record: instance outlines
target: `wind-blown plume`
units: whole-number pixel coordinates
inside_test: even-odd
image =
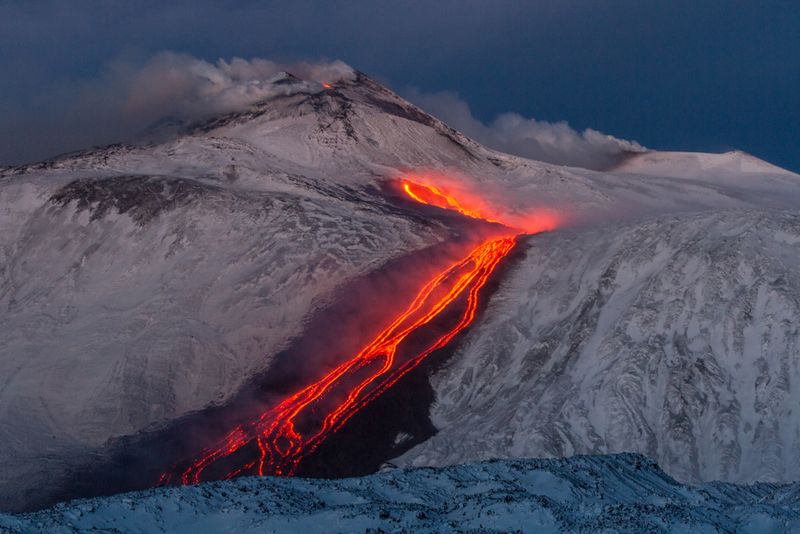
[[[498,116],[488,125],[474,117],[468,104],[452,92],[424,93],[412,88],[404,93],[408,99],[463,133],[492,148],[524,157],[551,163],[601,170],[606,169],[617,163],[627,154],[647,151],[638,143],[617,138],[589,128],[580,133],[563,121],[552,123],[524,117],[516,113],[504,113]]]

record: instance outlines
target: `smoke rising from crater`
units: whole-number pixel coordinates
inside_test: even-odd
[[[62,82],[47,98],[34,99],[29,106],[11,110],[4,118],[5,126],[0,134],[0,164],[14,164],[38,160],[71,150],[116,142],[133,142],[147,128],[162,121],[192,121],[219,114],[243,109],[261,100],[280,94],[320,91],[323,83],[354,79],[355,71],[342,61],[306,61],[287,64],[261,58],[208,61],[186,54],[164,51],[142,62],[119,59],[108,64],[100,74],[92,78]],[[408,90],[406,96],[453,127],[489,146],[509,153],[553,163],[601,169],[611,166],[627,153],[645,150],[638,143],[619,139],[591,129],[578,133],[565,122],[551,123],[525,118],[515,113],[504,113],[487,126],[473,116],[468,105],[454,93],[423,93],[417,90]],[[301,78],[288,84],[277,83],[287,72]]]
[[[612,166],[628,153],[642,152],[647,150],[637,142],[620,139],[589,128],[580,133],[563,121],[553,123],[524,117],[516,113],[504,113],[498,116],[488,125],[474,117],[468,104],[452,92],[425,93],[413,88],[406,91],[404,96],[425,110],[466,135],[487,146],[508,153],[550,163],[603,170]]]
[[[130,77],[120,111],[126,115],[148,114],[152,117],[174,114],[183,117],[196,118],[208,115],[238,110],[271,96],[293,92],[314,92],[321,89],[320,83],[337,81],[354,77],[354,70],[343,62],[282,64],[262,58],[245,59],[235,58],[229,61],[222,59],[212,63],[188,55],[165,52],[155,56]],[[298,77],[304,82],[287,85],[274,85],[286,71]]]
[[[132,141],[146,128],[161,119],[195,120],[216,114],[239,110],[271,96],[301,92],[314,92],[322,90],[322,83],[350,79],[355,76],[353,69],[341,61],[325,62],[302,62],[286,64],[260,58],[208,61],[185,54],[161,52],[142,62],[119,60],[110,62],[97,77],[62,82],[47,98],[34,99],[29,106],[15,109],[4,117],[4,127],[0,137],[0,164],[16,164],[45,158],[63,152],[101,144]],[[303,80],[288,84],[274,84],[288,72]]]

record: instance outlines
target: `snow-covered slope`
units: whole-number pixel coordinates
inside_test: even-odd
[[[299,332],[306,314],[340,284],[373,269],[391,257],[435,241],[435,233],[420,222],[382,209],[380,204],[333,190],[328,194],[292,192],[241,192],[223,185],[167,176],[135,176],[79,179],[43,192],[34,208],[9,225],[17,237],[3,248],[5,258],[0,269],[0,308],[3,316],[0,340],[0,485],[7,491],[34,485],[32,476],[51,476],[65,450],[101,446],[109,437],[125,435],[228,398],[249,377],[267,367],[271,357]],[[14,186],[5,186],[2,197],[14,208]]]
[[[103,445],[111,437],[128,435],[229,398],[249,378],[268,367],[272,357],[302,330],[303,321],[342,284],[377,268],[390,259],[444,239],[447,232],[440,224],[398,209],[364,184],[354,187],[349,176],[333,166],[323,173],[286,161],[245,142],[201,134],[147,147],[114,147],[63,157],[51,162],[6,170],[0,180],[0,438],[0,503],[18,507],[38,484],[58,478],[68,458]]]
[[[558,232],[529,238],[524,260],[504,279],[482,323],[468,337],[447,368],[432,380],[438,396],[431,416],[440,433],[404,456],[403,461],[415,465],[435,465],[502,456],[558,456],[635,450],[655,459],[672,475],[682,480],[783,481],[800,480],[800,387],[800,333],[797,320],[800,312],[800,213],[773,210],[719,211],[691,215],[665,216],[644,223],[606,226],[592,230]]]
[[[491,461],[440,469],[398,470],[356,479],[328,480],[246,478],[191,487],[152,490],[99,499],[73,501],[33,514],[20,516],[0,515],[0,529],[9,532],[78,532],[101,531],[149,532],[298,532],[302,531],[351,532],[601,532],[689,531],[696,532],[789,532],[800,528],[800,502],[797,498],[798,486],[708,484],[696,487],[682,486],[663,473],[652,461],[638,455],[621,455],[550,460]]]
[[[604,173],[554,166],[492,151],[459,134],[358,72],[329,88],[283,76],[279,82],[299,84],[249,108],[168,133],[164,142],[143,146],[115,146],[68,155],[49,161],[0,171],[0,507],[22,506],[43,481],[57,480],[70,457],[103,446],[107,440],[164,424],[186,413],[226,401],[253,375],[268,368],[275,354],[304,331],[304,322],[345,283],[377,270],[390,260],[445,240],[455,228],[385,196],[386,182],[409,172],[433,177],[452,188],[476,195],[512,221],[548,208],[570,232],[550,235],[551,265],[543,268],[532,253],[509,282],[524,291],[537,272],[562,261],[561,246],[572,260],[551,274],[570,273],[571,281],[552,287],[551,302],[565,302],[563,311],[525,317],[524,335],[503,346],[512,352],[540,347],[554,316],[563,330],[583,301],[574,293],[596,284],[594,266],[581,273],[568,268],[604,260],[590,251],[636,253],[604,230],[586,231],[609,221],[628,221],[619,234],[659,240],[671,230],[669,218],[635,227],[632,222],[675,213],[728,209],[747,227],[772,218],[766,210],[795,207],[800,199],[800,176],[762,164],[719,165],[698,175],[684,170],[684,156],[650,154],[640,155],[640,165]],[[701,467],[687,474],[740,479],[768,474],[780,464],[769,460],[748,472]],[[493,305],[498,311],[475,335],[483,335],[521,304],[506,296]],[[758,356],[748,344],[741,361],[716,357],[725,373],[752,368]],[[515,389],[516,376],[473,370],[493,390]],[[792,326],[770,321],[781,349],[764,357],[785,361]],[[765,275],[792,285],[789,269],[768,251]],[[605,436],[608,451],[652,446],[626,445],[628,425],[622,434]],[[714,383],[696,403],[712,406],[725,385]],[[564,361],[549,376],[554,384],[574,381]],[[769,423],[792,429],[793,414],[783,410]],[[446,447],[430,459],[471,459],[479,452],[453,456]],[[442,399],[437,414],[450,405],[467,417],[472,407]],[[555,446],[530,449],[551,455],[583,448]],[[659,385],[641,376],[642,388],[659,400]],[[647,304],[665,308],[672,296],[661,292]],[[719,299],[699,295],[697,306],[719,307]],[[496,437],[502,441],[525,434],[513,426]],[[539,398],[520,389],[517,400],[528,406]],[[465,367],[490,355],[463,353]],[[583,388],[573,396],[586,402],[596,391]],[[686,267],[706,260],[704,244]],[[489,414],[480,424],[487,428],[503,425]],[[531,375],[537,364],[519,360],[522,372]],[[782,437],[779,458],[788,458],[788,437]],[[497,446],[498,454],[515,454],[521,449]],[[716,259],[704,267],[709,276],[716,271]],[[692,233],[687,226],[670,247]],[[800,295],[789,284],[786,299]],[[541,358],[561,358],[561,353],[546,353]],[[784,261],[795,261],[791,247]],[[797,399],[789,385],[786,399]],[[766,252],[753,244],[753,255]],[[702,442],[705,451],[717,442]]]
[[[751,177],[758,182],[758,175],[788,175],[785,170],[741,151],[732,151],[720,154],[714,154],[690,152],[647,152],[632,154],[621,164],[616,167],[617,172],[633,173],[637,174],[691,178],[739,177],[740,181],[744,181]]]

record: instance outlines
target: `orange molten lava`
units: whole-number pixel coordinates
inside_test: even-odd
[[[405,193],[415,201],[445,209],[454,210],[468,217],[503,225],[520,233],[533,234],[552,230],[561,225],[563,216],[555,211],[539,207],[532,210],[528,207],[525,212],[520,213],[515,210],[506,208],[499,208],[481,196],[461,190],[462,184],[458,186],[458,199],[446,185],[434,185],[430,182],[432,178],[447,184],[447,177],[434,177],[415,175],[401,179],[400,185]]]
[[[464,206],[452,196],[444,192],[435,186],[418,183],[407,180],[403,180],[403,189],[407,195],[416,201],[422,203],[456,211],[468,217],[498,223],[500,222],[490,218],[476,209],[468,208]]]
[[[187,467],[177,473],[181,484],[196,484],[206,477],[203,472],[218,462],[235,468],[226,472],[214,468],[218,478],[229,478],[242,474],[253,473],[291,476],[296,472],[301,461],[312,452],[327,438],[337,431],[358,411],[389,388],[431,354],[446,345],[473,321],[478,307],[478,295],[500,262],[515,247],[516,239],[513,235],[489,239],[473,249],[462,259],[452,264],[423,285],[406,309],[355,355],[318,380],[293,394],[249,423],[235,428],[216,445],[206,450]],[[410,197],[420,202],[455,210],[469,217],[483,218],[480,212],[464,207],[454,198],[433,187],[405,181],[402,187]],[[431,330],[422,328],[437,319],[451,323],[447,330],[430,340]],[[165,484],[174,481],[172,473],[164,473],[158,483]],[[419,333],[428,341],[421,345]],[[451,314],[452,310],[458,310],[457,319]],[[416,341],[410,338],[417,333]]]

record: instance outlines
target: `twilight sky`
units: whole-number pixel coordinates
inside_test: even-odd
[[[589,128],[656,149],[718,151],[736,148],[800,172],[800,3],[795,0],[665,0],[399,1],[292,1],[56,2],[0,2],[0,165],[39,159],[92,142],[111,142],[122,133],[111,116],[98,113],[129,78],[118,74],[148,65],[159,52],[171,51],[206,60],[261,57],[286,63],[340,59],[400,92],[459,128],[494,136],[498,128],[537,128],[563,120],[579,132]]]

